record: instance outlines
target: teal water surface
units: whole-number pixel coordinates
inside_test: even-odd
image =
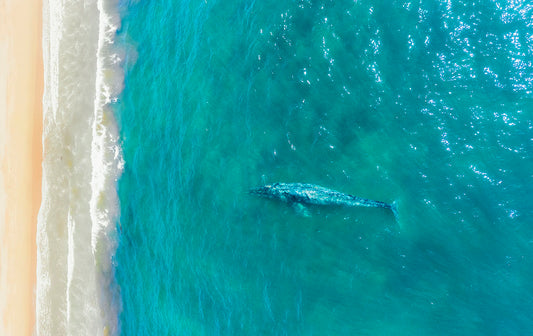
[[[529,333],[533,324],[533,206],[533,6],[526,1],[235,1],[142,0],[121,2],[122,26],[116,40],[126,50],[124,91],[115,107],[120,129],[126,168],[118,184],[121,206],[119,243],[115,257],[117,285],[122,303],[120,326],[123,335],[521,335]],[[385,209],[311,208],[312,218],[300,217],[288,205],[250,196],[247,189],[270,182],[310,182],[362,197],[399,204],[400,223]]]

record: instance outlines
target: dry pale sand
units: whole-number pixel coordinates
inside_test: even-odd
[[[34,332],[35,320],[36,238],[37,215],[41,200],[42,148],[42,104],[43,82],[42,33],[42,0],[0,0],[0,244],[0,335],[30,335]]]

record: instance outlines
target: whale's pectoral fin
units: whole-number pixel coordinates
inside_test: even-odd
[[[295,212],[299,215],[306,217],[311,217],[311,214],[308,208],[301,203],[297,202],[292,202],[291,205]]]

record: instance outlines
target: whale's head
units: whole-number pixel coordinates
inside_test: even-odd
[[[250,189],[250,194],[251,194],[263,197],[280,199],[284,200],[287,192],[287,189],[283,183],[275,183],[270,185],[266,185]]]
[[[277,199],[284,201],[288,201],[291,199],[291,195],[290,188],[284,183],[274,183],[274,184],[253,188],[249,190],[249,193],[255,195],[268,198]]]
[[[253,195],[257,195],[258,196],[271,198],[276,197],[274,190],[272,187],[272,185],[264,185],[264,186],[253,188],[249,190],[249,193]]]

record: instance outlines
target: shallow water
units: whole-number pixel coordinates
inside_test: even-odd
[[[121,90],[123,72],[118,63],[113,61],[119,54],[112,46],[115,30],[121,20],[115,0],[44,0],[43,5],[43,54],[44,76],[43,111],[43,170],[42,201],[38,218],[36,239],[37,249],[36,285],[35,294],[36,319],[35,334],[40,335],[104,335],[117,332],[119,307],[118,292],[108,290],[115,285],[112,258],[116,248],[116,224],[119,218],[119,208],[116,184],[123,165],[117,125],[111,105],[112,100]]]
[[[122,26],[116,40],[125,51],[125,88],[114,107],[119,124],[125,168],[118,186],[121,208],[118,246],[114,260],[122,304],[120,326],[122,334],[249,335],[457,334],[506,335],[523,334],[532,323],[533,230],[530,226],[533,159],[532,91],[533,87],[533,7],[526,2],[449,2],[303,1],[283,2],[162,0],[121,2]],[[399,204],[400,223],[384,209],[311,208],[312,218],[301,217],[285,204],[253,197],[247,193],[248,188],[275,181],[313,183],[363,197]]]

